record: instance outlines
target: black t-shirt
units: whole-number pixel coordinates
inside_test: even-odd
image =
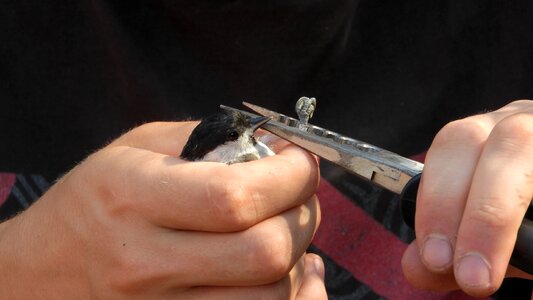
[[[0,171],[17,174],[17,183],[31,181],[36,192],[25,197],[29,203],[44,189],[43,181],[51,182],[89,154],[130,128],[148,121],[199,118],[217,110],[219,103],[239,107],[241,101],[247,100],[293,116],[294,102],[301,96],[317,97],[318,105],[312,123],[405,155],[412,155],[425,151],[439,128],[451,120],[500,107],[514,99],[533,98],[533,3],[525,1],[502,2],[414,1],[295,1],[172,1],[168,0],[92,1],[85,0],[70,2],[52,0],[45,3],[34,1],[4,1],[0,16]],[[347,196],[375,190],[329,166],[323,166],[323,176]],[[354,202],[379,222],[390,207],[391,194],[377,192],[378,205],[365,201]],[[23,207],[16,203],[13,191],[6,204],[0,207],[1,215],[5,217]],[[402,227],[388,224],[387,228],[404,240],[411,238],[413,233],[401,236]],[[340,294],[354,293],[349,289],[339,288]],[[328,283],[331,292],[335,283]]]

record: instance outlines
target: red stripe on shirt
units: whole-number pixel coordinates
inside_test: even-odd
[[[363,210],[352,202],[328,182],[323,179],[317,193],[321,203],[322,221],[314,240],[313,244],[331,258],[338,264],[349,271],[355,278],[369,286],[374,292],[389,299],[474,299],[461,292],[443,293],[423,291],[415,288],[409,284],[403,275],[401,265],[401,258],[407,245],[371,217]]]
[[[16,179],[16,175],[12,173],[0,173],[0,206],[3,205],[10,193],[12,188],[15,183]]]

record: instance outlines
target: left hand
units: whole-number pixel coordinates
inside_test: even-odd
[[[94,153],[60,179],[32,206],[20,214],[0,224],[0,299],[262,299],[327,299],[324,284],[324,266],[319,256],[305,253],[320,222],[319,200],[314,194],[319,181],[318,161],[307,152],[285,142],[274,149],[277,155],[241,164],[228,165],[221,163],[183,161],[177,157],[196,123],[180,122],[176,123],[149,123],[133,129],[102,149]]]
[[[407,279],[414,285],[422,289],[443,290],[461,289],[472,296],[488,296],[497,290],[505,277],[519,277],[533,279],[533,275],[525,273],[509,265],[509,260],[512,253],[519,227],[533,196],[533,100],[514,101],[497,111],[473,116],[447,124],[436,136],[427,154],[423,175],[418,195],[415,225],[417,238],[408,248],[403,257],[402,266]]]

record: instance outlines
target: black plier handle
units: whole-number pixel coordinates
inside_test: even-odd
[[[416,198],[421,175],[423,170],[423,164],[361,141],[351,138],[311,124],[301,124],[299,120],[244,101],[243,104],[260,115],[270,117],[270,121],[263,125],[262,128],[315,154],[345,169],[351,173],[400,196],[400,201],[402,216],[406,224],[413,228],[416,208]],[[528,273],[533,275],[533,205],[531,203],[519,230],[510,264]],[[221,105],[221,108],[240,112],[251,117],[257,117],[257,115],[227,106]]]

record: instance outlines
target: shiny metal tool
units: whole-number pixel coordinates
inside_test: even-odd
[[[260,127],[319,156],[372,183],[388,190],[400,196],[400,204],[402,216],[406,224],[413,228],[416,208],[416,197],[420,179],[424,165],[418,162],[372,145],[308,123],[302,124],[299,120],[244,101],[244,105],[260,115],[270,117],[270,121]],[[512,265],[533,275],[533,203],[529,208],[519,230],[513,254],[510,261]],[[256,117],[258,115],[227,106],[221,105],[221,109],[238,111],[251,117]]]

